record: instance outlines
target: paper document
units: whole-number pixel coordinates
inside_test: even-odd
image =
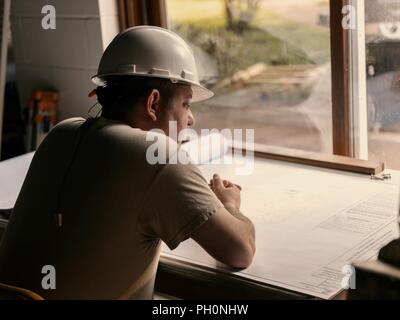
[[[247,269],[237,274],[241,276],[325,299],[331,298],[341,291],[344,276],[343,267],[353,261],[371,259],[375,258],[379,249],[393,239],[398,237],[398,208],[399,188],[397,183],[371,181],[368,176],[344,173],[334,171],[264,160],[257,160],[254,173],[249,176],[235,176],[233,165],[209,165],[200,167],[207,180],[217,171],[223,178],[230,179],[242,186],[242,211],[255,223],[257,251],[253,264]],[[207,254],[193,240],[187,240],[172,252],[165,246],[162,254],[208,266],[219,267],[218,263]]]
[[[9,209],[14,207],[17,197],[19,193],[34,154],[35,153],[29,153],[24,155],[13,158],[12,159],[0,162],[0,209]]]

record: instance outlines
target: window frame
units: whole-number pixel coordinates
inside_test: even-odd
[[[351,5],[354,10],[354,28],[350,32],[349,44],[350,46],[350,84],[351,118],[351,128],[352,156],[359,159],[363,159],[367,160],[369,156],[368,145],[368,116],[367,93],[367,81],[366,68],[367,64],[366,53],[365,12],[365,5],[364,0],[349,0]]]
[[[350,37],[349,30],[342,28],[343,15],[342,11],[344,6],[349,5],[349,0],[330,0],[330,23],[331,43],[330,41],[331,51],[332,89],[332,114],[333,154],[352,157],[351,146],[350,103]]]
[[[165,0],[118,0],[118,6],[120,26],[121,31],[133,26],[142,25],[152,25],[167,28],[167,16],[166,5]]]

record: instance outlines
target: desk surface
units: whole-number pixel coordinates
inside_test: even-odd
[[[400,179],[400,172],[390,171],[393,179],[384,182],[373,181],[367,176],[280,162],[271,160],[256,160],[253,175],[238,175],[237,169],[243,165],[212,164],[199,166],[207,180],[216,172],[242,186],[242,210],[255,223],[257,252],[252,266],[240,272],[233,272],[217,262],[208,255],[193,241],[189,239],[172,252],[164,245],[162,252],[162,268],[176,267],[188,270],[201,270],[212,277],[218,274],[228,279],[236,279],[238,284],[245,281],[262,286],[266,285],[279,291],[281,287],[296,296],[296,292],[307,295],[327,299],[332,298],[341,291],[341,284],[344,277],[343,267],[352,261],[370,259],[374,258],[380,247],[398,236],[398,187]],[[0,184],[0,208],[13,207],[33,154],[28,154],[0,163],[0,181],[5,182]]]

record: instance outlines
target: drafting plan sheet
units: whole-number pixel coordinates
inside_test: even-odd
[[[241,211],[253,221],[256,229],[256,254],[252,265],[247,269],[236,274],[243,277],[325,299],[331,299],[342,290],[343,267],[353,261],[377,258],[378,249],[398,237],[398,208],[399,188],[396,179],[386,182],[374,181],[368,176],[322,169],[267,160],[256,160],[253,175],[244,176],[236,175],[235,165],[221,165],[207,164],[199,167],[208,182],[214,173],[219,173],[223,179],[229,179],[243,187]],[[163,245],[163,255],[210,267],[215,267],[224,272],[229,272],[206,253],[190,238],[173,251]]]
[[[0,162],[0,209],[9,209],[14,207],[17,198],[21,188],[29,167],[31,161],[33,157],[34,153],[29,153],[24,155]]]

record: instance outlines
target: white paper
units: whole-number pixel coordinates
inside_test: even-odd
[[[29,153],[24,155],[0,162],[0,209],[9,209],[14,207],[16,200],[21,188],[34,153]]]
[[[211,165],[199,167],[208,180],[214,172],[218,172],[222,177],[230,179],[242,186],[242,210],[255,223],[257,252],[253,264],[247,269],[239,273],[240,276],[326,299],[332,298],[341,291],[344,274],[341,269],[352,261],[372,259],[383,245],[398,237],[398,226],[397,222],[399,189],[397,184],[373,181],[366,176],[350,174],[271,161],[257,161],[254,174],[250,176],[235,176],[233,166],[225,165],[215,166]],[[164,245],[163,254],[204,265],[220,268],[224,272],[228,272],[209,256],[192,240],[188,240],[172,252]]]

